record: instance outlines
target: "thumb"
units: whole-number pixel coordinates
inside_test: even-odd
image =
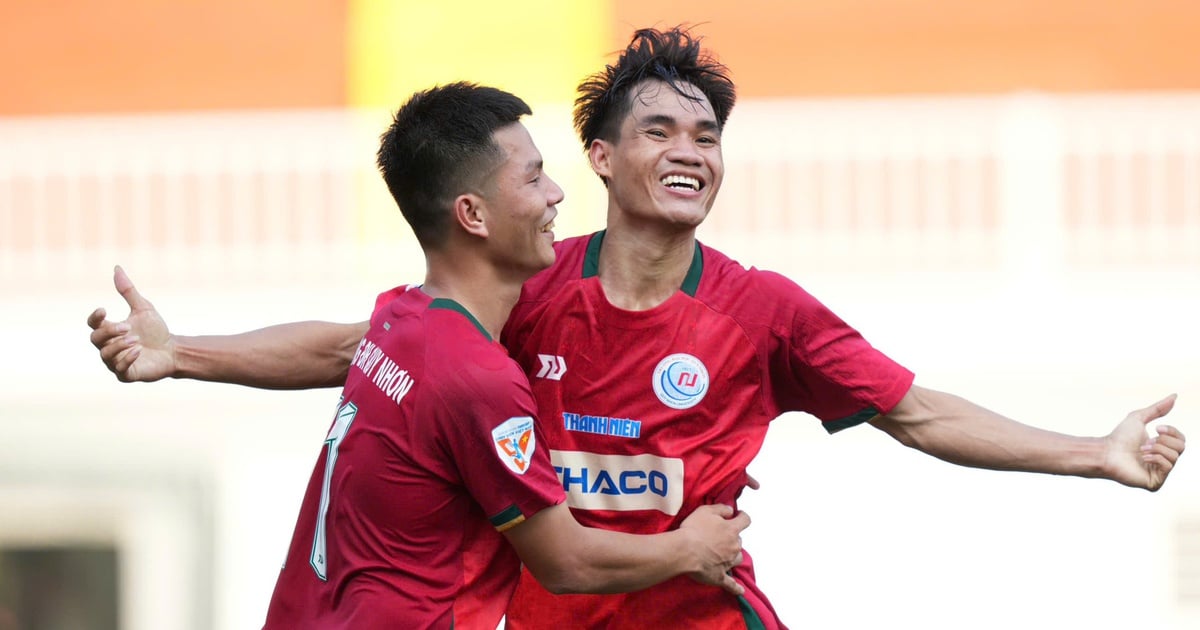
[[[141,295],[120,265],[114,267],[114,284],[116,289],[122,296],[132,311],[153,309],[153,305]]]
[[[1178,394],[1172,394],[1139,412],[1144,416],[1141,418],[1142,424],[1147,424],[1166,415],[1172,410]]]

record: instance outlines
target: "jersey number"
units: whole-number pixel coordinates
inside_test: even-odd
[[[357,412],[357,408],[352,402],[338,407],[335,420],[326,440],[327,454],[314,540],[310,557],[310,564],[318,577],[322,580],[327,580],[326,568],[327,564],[326,545],[326,522],[330,499],[330,487],[339,447],[346,435]]]

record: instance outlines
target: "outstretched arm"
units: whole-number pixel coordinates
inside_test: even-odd
[[[340,386],[344,383],[353,354],[369,323],[343,324],[311,321],[283,324],[234,335],[204,336],[184,336],[172,334],[152,303],[140,294],[121,267],[114,269],[114,285],[130,308],[130,315],[123,321],[109,321],[105,309],[99,307],[88,318],[91,342],[99,351],[104,364],[123,382],[151,382],[167,377],[195,379],[274,389],[296,389]]]
[[[559,504],[540,511],[524,522],[505,531],[505,535],[534,577],[552,593],[618,593],[642,589],[684,573],[701,582],[720,587],[738,596],[745,590],[726,572],[742,562],[740,533],[750,524],[749,516],[743,512],[733,516],[733,508],[726,505],[702,505],[684,521],[678,530],[654,535],[637,535],[581,526],[574,518],[566,504]]]
[[[1146,425],[1170,412],[1175,402],[1174,394],[1148,407],[1131,412],[1108,436],[1093,438],[1072,436],[1039,429],[1014,421],[953,395],[914,386],[889,414],[875,417],[871,423],[904,444],[949,462],[972,467],[1111,479],[1125,485],[1154,491],[1161,487],[1185,447],[1185,436],[1173,426],[1158,426],[1154,436],[1147,436]]]

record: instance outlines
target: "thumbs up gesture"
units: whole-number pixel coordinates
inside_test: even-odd
[[[154,381],[174,374],[176,369],[175,344],[165,322],[151,303],[140,294],[123,269],[118,265],[114,270],[114,285],[130,308],[130,313],[125,320],[119,322],[109,321],[105,308],[98,308],[87,318],[88,325],[92,330],[90,337],[92,343],[100,352],[101,359],[121,382]]]

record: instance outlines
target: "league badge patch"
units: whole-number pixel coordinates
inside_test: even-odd
[[[534,432],[534,421],[531,416],[510,418],[492,430],[493,441],[498,455],[508,468],[517,474],[522,475],[528,470],[536,445],[536,440]]]
[[[655,393],[662,403],[674,409],[688,409],[699,403],[705,396],[709,383],[709,377],[706,367],[698,358],[683,352],[667,356],[660,361],[653,372],[652,385]]]

